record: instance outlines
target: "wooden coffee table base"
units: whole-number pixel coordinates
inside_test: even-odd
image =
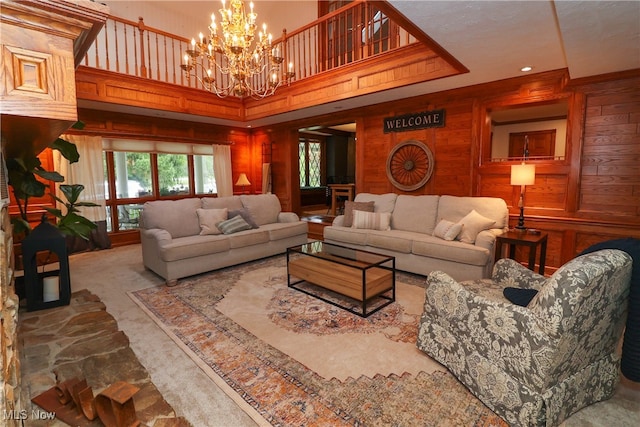
[[[391,267],[374,266],[363,269],[329,260],[307,256],[303,256],[295,259],[288,259],[288,286],[295,289],[363,317],[367,317],[395,301],[395,264]],[[321,295],[322,291],[314,292],[312,287],[306,286],[301,286],[305,281],[324,289],[329,290],[358,302],[361,309],[348,307]],[[376,304],[372,310],[370,304],[379,299],[385,300],[381,305]],[[292,276],[301,280],[291,281]]]

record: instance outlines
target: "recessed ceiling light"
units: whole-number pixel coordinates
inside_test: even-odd
[[[531,66],[525,66],[521,68],[522,73],[523,72],[527,72],[531,71],[533,67]]]

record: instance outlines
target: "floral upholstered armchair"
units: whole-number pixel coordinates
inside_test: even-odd
[[[492,278],[459,283],[443,272],[432,272],[427,279],[426,299],[420,324],[417,347],[445,366],[486,405],[512,425],[530,426],[557,425],[579,409],[612,396],[618,383],[620,359],[617,349],[625,324],[632,260],[626,252],[608,249],[577,257],[564,265],[549,278],[534,273],[511,259],[501,259],[495,265]],[[513,304],[501,296],[505,287],[535,288],[539,291],[526,307]]]

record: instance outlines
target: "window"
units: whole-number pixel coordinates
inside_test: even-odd
[[[195,189],[195,194],[213,194],[217,193],[217,188],[214,176],[213,167],[213,156],[209,155],[194,155],[194,167]]]
[[[323,184],[321,182],[322,172],[322,145],[319,140],[310,138],[300,138],[299,143],[299,163],[300,187],[319,187]]]
[[[116,199],[124,199],[135,198],[153,195],[151,180],[151,155],[147,153],[123,152],[114,152],[115,185]],[[109,199],[109,191],[108,184],[105,189],[106,198]]]
[[[124,147],[112,146],[103,150],[104,178],[107,209],[107,232],[114,232],[138,229],[142,208],[146,201],[160,199],[175,199],[205,195],[213,195],[218,192],[214,176],[214,169],[213,155],[201,154],[210,150],[210,146],[198,146],[193,148],[189,154],[165,152],[142,152],[118,151]],[[149,151],[153,150],[155,146],[148,146]],[[139,146],[146,142],[139,142]]]
[[[190,194],[189,189],[189,173],[187,155],[175,154],[157,154],[157,163],[159,186],[159,192],[160,196],[177,195],[186,195]]]

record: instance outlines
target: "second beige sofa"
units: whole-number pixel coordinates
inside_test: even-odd
[[[489,277],[494,263],[494,248],[496,236],[508,229],[508,209],[504,199],[485,197],[463,197],[444,195],[427,195],[415,196],[390,193],[378,195],[369,193],[359,193],[353,202],[360,203],[373,202],[375,213],[380,214],[373,222],[344,226],[345,215],[337,216],[332,225],[324,228],[324,242],[395,256],[397,269],[427,276],[431,271],[438,270],[446,272],[457,280],[465,280],[485,278]],[[452,241],[434,235],[434,231],[441,220],[451,223],[458,223],[466,217],[469,221]],[[385,222],[389,216],[389,225],[385,230]],[[382,217],[383,227],[379,226]]]

